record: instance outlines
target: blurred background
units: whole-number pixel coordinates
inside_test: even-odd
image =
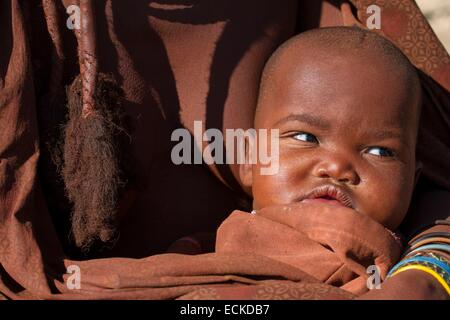
[[[418,5],[430,23],[432,28],[446,48],[450,54],[450,0],[416,0]]]

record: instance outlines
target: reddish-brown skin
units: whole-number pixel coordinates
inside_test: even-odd
[[[347,197],[353,209],[374,219],[390,229],[395,231],[406,214],[414,185],[416,168],[415,154],[420,98],[419,78],[395,68],[372,49],[356,50],[340,49],[330,53],[328,48],[297,38],[284,47],[275,62],[271,60],[260,97],[255,124],[256,129],[278,129],[280,135],[279,158],[279,174],[261,175],[261,164],[243,166],[243,182],[251,185],[255,209],[274,205],[296,203],[314,189],[333,185]]]

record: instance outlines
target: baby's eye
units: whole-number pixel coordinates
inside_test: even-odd
[[[300,132],[293,135],[294,140],[295,139],[301,141],[312,143],[318,143],[318,139],[313,135],[309,133],[304,132]]]
[[[395,155],[395,153],[391,150],[389,148],[381,147],[369,147],[367,151],[368,153],[379,157],[394,157]]]

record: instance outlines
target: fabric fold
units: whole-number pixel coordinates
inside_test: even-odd
[[[222,224],[218,231],[216,246],[216,253],[235,252],[243,252],[263,255],[293,266],[328,284],[336,286],[346,285],[346,289],[355,293],[360,294],[368,290],[364,280],[368,278],[367,268],[374,265],[379,269],[380,279],[384,280],[389,269],[398,259],[401,253],[401,242],[393,233],[368,217],[350,209],[336,211],[334,206],[315,206],[300,204],[259,209],[254,216],[244,212],[236,211]],[[354,287],[347,282],[355,281]],[[340,216],[335,216],[338,211]]]

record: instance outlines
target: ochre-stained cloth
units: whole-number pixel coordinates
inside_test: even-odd
[[[255,215],[236,210],[220,227],[217,236],[215,253],[198,255],[166,254],[157,255],[142,259],[102,259],[87,261],[64,260],[64,265],[69,271],[72,265],[79,267],[80,283],[78,290],[73,290],[73,276],[64,275],[61,279],[53,278],[53,285],[62,293],[52,295],[44,291],[31,293],[27,291],[15,293],[3,288],[3,294],[15,298],[82,299],[257,299],[348,299],[367,291],[367,277],[375,271],[367,271],[369,266],[377,266],[380,280],[385,278],[388,271],[399,258],[401,251],[400,241],[389,231],[369,218],[352,210],[343,211],[337,220],[334,207],[313,207],[300,204],[296,205],[267,208],[258,211]],[[31,269],[27,279],[39,280],[39,274]]]
[[[401,251],[401,240],[391,232],[368,217],[351,210],[340,212],[337,219],[335,207],[311,207],[300,204],[295,205],[266,208],[259,210],[253,215],[239,211],[234,212],[221,226],[218,231],[216,246],[216,253],[237,252],[263,255],[288,264],[306,272],[324,283],[339,287],[358,295],[365,293],[368,289],[367,284],[368,271],[370,266],[377,266],[380,278],[384,279],[390,268],[399,258]]]
[[[349,247],[347,242],[322,244],[333,239],[322,239],[306,225],[295,223],[295,219],[282,222],[271,216],[269,223],[264,216],[249,216],[243,213],[234,213],[223,225],[219,234],[217,253],[194,256],[170,254],[157,255],[142,259],[113,258],[81,261],[67,260],[54,228],[41,187],[37,170],[40,154],[35,91],[40,83],[32,76],[40,66],[31,64],[29,12],[26,8],[32,2],[13,0],[0,1],[0,268],[0,296],[11,298],[69,299],[74,298],[151,298],[157,299],[206,297],[211,298],[349,298],[353,297],[341,289],[321,283],[323,281],[336,284],[357,293],[363,281],[363,273],[368,261],[358,261],[372,251],[371,261],[379,260],[383,275],[394,258],[379,258],[397,253],[382,236],[376,236],[376,248],[357,241]],[[443,188],[450,189],[450,127],[450,59],[411,0],[375,1],[386,9],[383,19],[383,32],[400,47],[422,72],[422,82],[425,94],[422,126],[419,138],[419,155],[424,164],[424,174]],[[308,243],[308,252],[326,257],[325,269],[309,270],[303,259],[295,259],[297,253],[288,241],[276,249],[267,245],[271,238],[257,232],[267,224],[275,230],[292,230],[278,236],[287,236],[302,232],[296,241]],[[68,279],[67,266],[77,264],[81,269],[81,290],[68,290],[63,279]],[[49,24],[48,29],[54,33],[43,35],[55,45],[52,62],[57,62],[64,58],[58,33]],[[52,90],[58,89],[61,64],[55,63],[51,74]],[[364,13],[364,1],[352,1],[360,11]],[[233,233],[229,229],[235,222],[243,225]],[[363,236],[372,240],[370,232]],[[50,16],[49,22],[56,20],[55,16]],[[357,230],[352,230],[351,234],[359,234]],[[345,226],[336,224],[342,231]],[[381,229],[369,223],[373,229]],[[236,247],[243,249],[234,253]],[[284,248],[286,253],[276,251]]]

